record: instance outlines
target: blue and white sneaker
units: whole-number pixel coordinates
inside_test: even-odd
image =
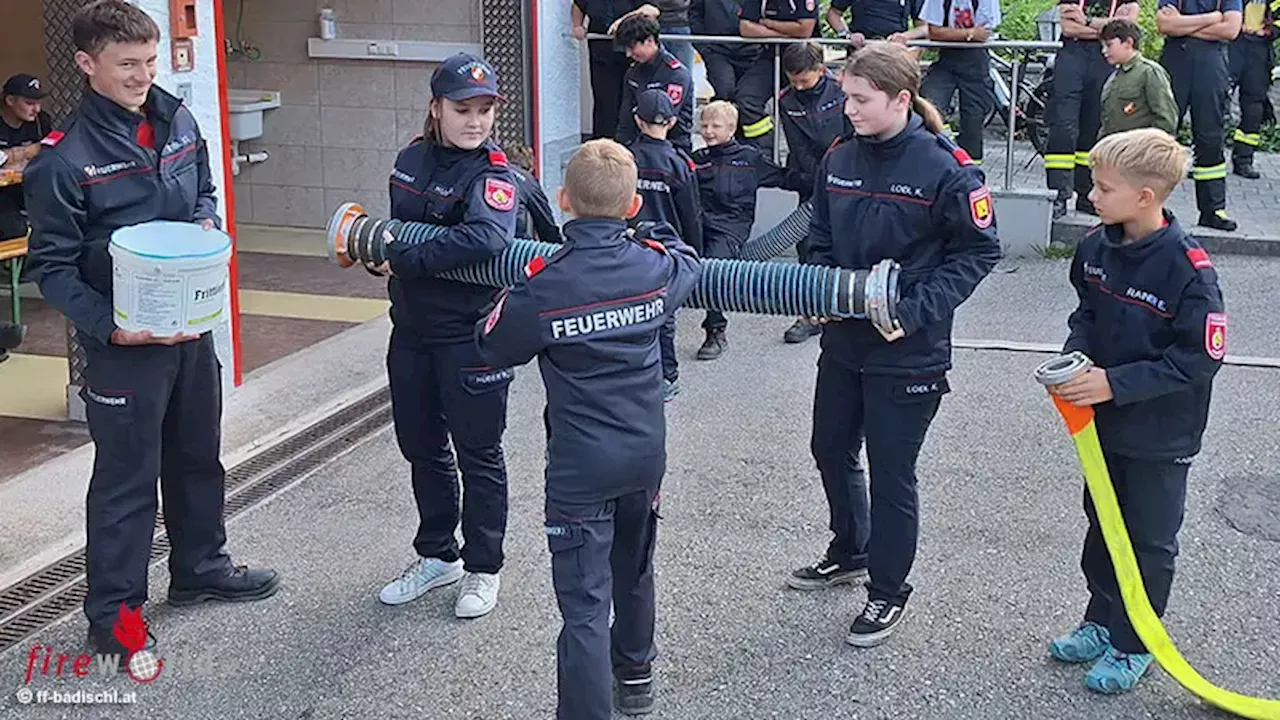
[[[1070,633],[1052,641],[1049,646],[1049,652],[1052,657],[1060,661],[1070,663],[1082,663],[1098,659],[1110,646],[1109,630],[1097,623],[1086,621]]]
[[[463,577],[464,573],[463,563],[461,559],[448,563],[438,559],[419,557],[402,572],[398,578],[382,588],[379,594],[380,601],[388,605],[400,605],[417,599],[433,589],[455,583]]]
[[[1108,646],[1107,650],[1085,677],[1085,684],[1088,689],[1102,694],[1118,694],[1131,690],[1143,676],[1154,660],[1153,655],[1148,653],[1127,654]]]
[[[670,403],[680,392],[679,379],[673,380],[664,378],[663,383],[663,394],[665,403]]]

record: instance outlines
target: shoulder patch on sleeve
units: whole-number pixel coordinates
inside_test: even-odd
[[[943,135],[938,135],[937,138],[939,143],[956,161],[961,166],[965,166],[974,165],[975,163],[967,151],[960,147],[949,138]]]
[[[490,177],[485,179],[484,197],[486,204],[496,210],[504,212],[512,210],[515,206],[516,200],[516,193],[514,185],[506,181],[496,178]]]
[[[678,58],[672,57],[668,62],[668,66],[673,69],[681,67],[681,64]]]
[[[1213,265],[1206,250],[1200,247],[1195,247],[1186,249],[1186,258],[1196,270],[1213,268]]]
[[[643,241],[646,246],[655,251],[665,255],[667,251],[666,247],[661,243],[655,240],[646,238]]]
[[[1208,355],[1215,360],[1222,360],[1226,355],[1227,313],[1210,312],[1206,314],[1205,327],[1205,348]]]
[[[527,279],[533,277],[545,269],[547,265],[546,260],[541,256],[536,256],[528,262],[524,269],[524,273]]]
[[[507,156],[503,150],[494,148],[488,151],[488,159],[491,166],[498,167],[508,167],[509,164]]]
[[[976,228],[983,229],[990,227],[994,219],[994,212],[989,188],[985,185],[969,193],[969,201],[972,220]]]
[[[52,147],[56,146],[64,137],[64,133],[61,131],[51,131],[51,132],[42,139],[40,144],[45,146]]]

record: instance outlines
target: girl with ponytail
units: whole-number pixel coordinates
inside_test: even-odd
[[[916,461],[928,429],[948,389],[952,316],[1000,259],[993,202],[981,172],[965,152],[940,133],[943,121],[935,107],[919,95],[921,80],[917,62],[907,47],[875,40],[856,52],[842,71],[842,87],[846,95],[845,112],[855,130],[828,150],[816,172],[808,263],[864,270],[887,258],[900,263],[898,327],[884,331],[867,322],[850,320],[824,324],[815,393],[811,445],[830,507],[832,539],[821,560],[793,572],[787,583],[796,589],[815,590],[869,578],[867,601],[853,621],[846,638],[851,645],[867,648],[884,642],[901,622],[912,588],[906,580],[914,560],[918,531]],[[865,437],[871,481],[870,490],[856,462]]]

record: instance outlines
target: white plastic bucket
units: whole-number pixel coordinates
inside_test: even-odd
[[[204,230],[199,224],[164,221],[154,221],[118,229],[112,233],[108,251],[113,259],[113,311],[116,325],[126,331],[150,330],[155,336],[171,336],[178,333],[197,334],[212,330],[226,321],[225,311],[229,289],[229,263],[232,247],[231,238],[218,229]]]

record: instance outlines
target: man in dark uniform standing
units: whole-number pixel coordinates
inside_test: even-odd
[[[923,0],[832,0],[826,15],[827,22],[840,37],[848,39],[854,47],[861,47],[867,40],[876,39],[904,40],[925,39],[927,35],[927,24],[919,20]],[[851,21],[847,24],[844,17],[846,12],[852,13]]]
[[[703,60],[708,80],[715,93],[714,99],[730,101],[738,106],[741,122],[737,134],[740,139],[771,153],[774,140],[774,125],[771,117],[765,113],[765,107],[773,92],[773,71],[771,62],[757,62],[766,49],[757,44],[736,42],[732,43],[699,43],[695,45]],[[751,5],[754,0],[693,0],[690,9],[690,20],[694,35],[740,36],[740,19],[743,15],[743,4]]]
[[[1065,216],[1073,188],[1076,195],[1076,210],[1088,214],[1096,214],[1087,197],[1093,186],[1088,153],[1097,139],[1101,122],[1101,90],[1113,70],[1104,57],[1098,36],[1103,26],[1112,18],[1138,19],[1139,3],[1116,0],[1061,0],[1058,7],[1062,28],[1062,48],[1057,56],[1049,101],[1047,105],[1049,132],[1045,164],[1048,188],[1058,191],[1052,215],[1056,218]]]
[[[1238,224],[1226,214],[1226,165],[1224,155],[1226,98],[1229,88],[1227,44],[1239,34],[1242,22],[1241,0],[1158,0],[1157,28],[1166,38],[1160,62],[1169,73],[1180,121],[1190,106],[1195,156],[1193,171],[1200,225],[1226,231],[1236,230]]]
[[[616,41],[626,49],[628,57],[633,61],[624,78],[617,130],[615,138],[621,144],[631,144],[639,132],[633,116],[638,96],[648,89],[661,90],[667,94],[676,110],[676,122],[668,137],[672,145],[687,154],[692,153],[692,124],[695,99],[691,72],[659,42],[659,21],[647,16],[637,15],[625,19],[617,26]]]
[[[622,48],[618,48],[612,40],[590,40],[588,44],[591,90],[593,101],[592,138],[611,138],[618,124],[622,82],[630,64]],[[588,34],[606,34],[613,23],[635,8],[638,0],[573,0],[571,12],[573,36],[581,41]]]
[[[102,0],[79,10],[72,24],[76,63],[89,78],[82,104],[60,132],[51,133],[26,172],[26,199],[32,225],[31,254],[34,272],[44,297],[75,324],[88,361],[83,399],[96,453],[87,499],[87,595],[84,603],[91,643],[98,653],[127,653],[111,629],[122,607],[138,608],[147,600],[147,578],[157,501],[157,475],[164,495],[165,521],[171,545],[169,603],[182,606],[210,600],[242,601],[266,598],[279,588],[276,572],[235,566],[224,549],[224,469],[220,462],[221,372],[211,335],[155,337],[149,332],[127,332],[114,326],[112,304],[112,262],[107,247],[113,230],[155,220],[198,222],[208,230],[219,224],[206,147],[194,118],[177,98],[153,85],[159,28],[144,11],[122,0]]]
[[[1233,137],[1233,174],[1250,179],[1258,179],[1262,175],[1254,168],[1253,157],[1260,140],[1260,132],[1269,88],[1271,83],[1271,70],[1275,60],[1274,41],[1276,37],[1277,20],[1272,8],[1273,0],[1245,0],[1242,12],[1242,27],[1238,37],[1230,43],[1229,63],[1232,82],[1239,87],[1240,123]]]
[[[804,39],[814,37],[817,30],[818,13],[817,0],[765,0],[761,3],[748,1],[743,6],[739,31],[743,38],[781,38]],[[768,78],[770,95],[774,95],[773,72],[775,59],[783,48],[775,43],[764,47],[755,60],[758,68],[756,76]],[[768,142],[755,143],[767,153],[772,153],[774,140],[772,122],[770,118]],[[751,132],[748,118],[743,116],[743,134],[750,136]]]

